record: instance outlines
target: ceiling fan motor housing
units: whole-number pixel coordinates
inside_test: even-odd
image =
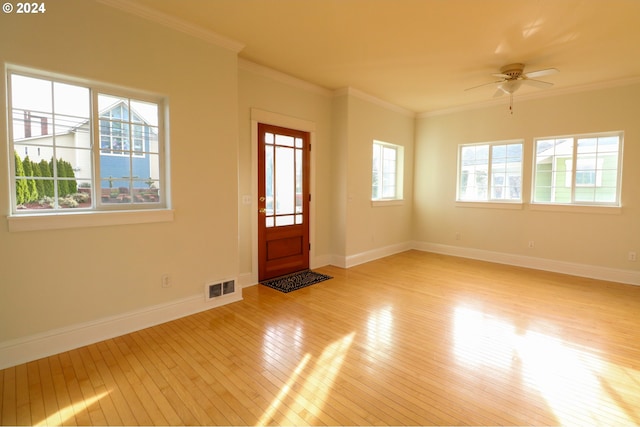
[[[524,68],[524,64],[520,63],[514,63],[505,66],[501,68],[501,74],[503,74],[507,76],[511,79],[516,79],[521,76],[522,76]]]

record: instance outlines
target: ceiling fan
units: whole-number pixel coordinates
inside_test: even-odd
[[[511,114],[513,114],[513,95],[520,87],[523,83],[532,86],[539,88],[547,88],[553,86],[553,83],[534,79],[535,78],[560,72],[554,68],[550,68],[524,73],[524,69],[525,65],[521,63],[514,63],[503,66],[500,70],[500,73],[495,73],[491,75],[501,79],[466,89],[466,91],[475,89],[490,85],[494,85],[497,87],[493,97],[498,97],[504,94],[510,95],[510,105],[509,109]]]
[[[497,89],[493,96],[496,97],[506,94],[513,95],[520,87],[523,83],[540,88],[547,88],[553,86],[553,83],[534,79],[535,78],[556,73],[559,71],[555,68],[551,68],[534,71],[528,73],[524,73],[524,69],[525,65],[521,63],[513,63],[502,67],[499,72],[491,75],[501,79],[499,80],[472,87],[464,90],[471,90],[490,85],[496,85]]]

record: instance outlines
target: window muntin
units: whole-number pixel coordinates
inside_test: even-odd
[[[471,144],[464,144],[459,146],[458,177],[457,201],[481,202],[494,201],[517,202],[522,201],[522,171],[523,143],[519,141],[500,142]]]
[[[619,206],[620,182],[620,170],[623,136],[622,131],[592,135],[559,137],[553,138],[540,138],[535,140],[535,151],[533,203],[552,204],[603,205]]]
[[[9,108],[12,121],[9,142],[14,159],[11,166],[11,190],[12,210],[14,214],[48,213],[83,210],[163,208],[167,205],[163,191],[162,154],[160,124],[162,101],[151,100],[103,93],[91,85],[81,84],[25,73],[9,71]],[[108,140],[108,152],[104,149]]]
[[[403,166],[403,147],[401,146],[380,141],[373,141],[372,171],[372,201],[399,200],[403,198],[402,184]]]

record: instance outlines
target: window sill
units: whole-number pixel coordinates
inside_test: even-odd
[[[174,211],[171,209],[156,209],[152,210],[112,211],[70,212],[52,214],[30,214],[7,216],[8,232],[15,232],[45,230],[90,227],[163,222],[171,222],[174,218]]]
[[[463,201],[456,201],[455,206],[465,208],[479,208],[500,209],[519,210],[523,209],[523,202],[485,202]]]
[[[371,202],[371,206],[374,207],[393,206],[397,206],[405,204],[403,199],[390,199],[388,200],[372,200]]]
[[[613,214],[617,215],[622,213],[622,207],[618,206],[605,206],[583,205],[555,204],[550,204],[530,203],[530,210],[541,211],[558,212],[581,213],[609,214]]]

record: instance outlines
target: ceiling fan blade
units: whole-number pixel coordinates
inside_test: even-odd
[[[512,77],[506,74],[500,73],[494,73],[490,75],[494,76],[492,77],[497,77],[507,79]]]
[[[554,74],[559,72],[560,71],[554,68],[547,68],[549,69],[545,69],[529,72],[530,73],[525,73],[524,76],[528,78],[532,78],[541,77],[547,75]]]
[[[498,84],[503,83],[504,80],[499,80],[497,81],[486,83],[476,86],[465,89],[465,91],[467,91],[479,88],[486,86]]]
[[[495,98],[499,97],[505,94],[506,93],[502,87],[500,86],[499,86],[493,96]]]
[[[522,80],[523,83],[539,88],[547,88],[553,86],[553,83],[537,80],[535,80],[527,78]]]

